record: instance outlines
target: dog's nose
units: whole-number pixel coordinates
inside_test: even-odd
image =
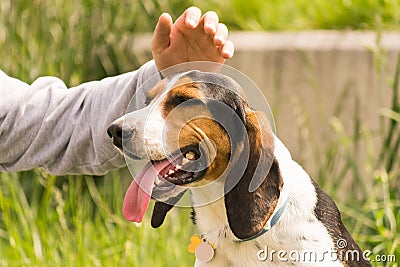
[[[118,123],[114,123],[110,125],[107,130],[107,135],[108,133],[109,137],[113,139],[113,144],[117,147],[121,149],[123,148],[123,141],[124,139],[127,140],[133,137],[135,130],[134,128],[130,129],[126,129],[121,126],[123,125]]]
[[[113,139],[113,144],[119,148],[122,149],[122,142],[123,134],[122,125],[116,124],[112,124],[108,127],[107,132],[108,136]]]

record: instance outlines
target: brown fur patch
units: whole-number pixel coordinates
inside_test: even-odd
[[[198,118],[188,123],[186,127],[183,128],[180,134],[180,138],[182,141],[182,143],[187,143],[187,139],[189,139],[195,133],[202,136],[203,141],[205,137],[211,140],[214,143],[207,147],[211,149],[215,149],[216,154],[214,160],[210,164],[204,177],[204,181],[213,181],[217,179],[222,176],[227,167],[229,163],[231,148],[230,144],[229,137],[219,124],[211,118]],[[212,151],[208,151],[208,155],[212,154]],[[199,131],[203,132],[200,135]],[[210,146],[212,146],[215,145],[215,148]]]
[[[208,167],[207,172],[203,180],[208,181],[212,181],[217,179],[222,175],[229,163],[230,151],[231,148],[229,138],[226,133],[219,124],[204,111],[197,111],[196,114],[201,114],[200,116],[187,120],[186,116],[194,111],[190,108],[182,108],[182,110],[178,112],[182,116],[171,114],[167,121],[167,128],[168,150],[172,151],[189,146],[198,145],[203,142],[203,148],[206,152],[207,156],[215,155],[213,161],[208,163]]]

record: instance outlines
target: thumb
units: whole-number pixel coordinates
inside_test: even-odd
[[[167,13],[163,13],[160,17],[157,24],[155,29],[154,32],[152,43],[152,48],[153,52],[155,50],[164,49],[168,47],[170,43],[170,35],[172,27],[172,20],[171,16]]]

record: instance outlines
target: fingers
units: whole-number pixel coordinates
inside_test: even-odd
[[[185,22],[185,25],[189,28],[195,28],[197,27],[200,20],[201,14],[201,10],[198,8],[193,6],[191,7],[190,7],[184,12],[182,16]],[[178,20],[180,19],[179,17]]]
[[[218,62],[223,62],[233,56],[234,50],[233,42],[227,41],[228,33],[228,29],[225,24],[219,23],[218,15],[212,11],[207,12],[202,16],[200,8],[195,7],[190,7],[173,23],[171,16],[168,14],[162,14],[159,19],[154,34],[152,45],[153,56],[156,62],[157,67],[160,69],[176,64],[192,60],[206,60]]]
[[[233,56],[234,48],[233,43],[230,42],[224,49],[223,47],[224,45],[228,36],[228,29],[226,25],[222,23],[218,23],[219,21],[218,15],[213,11],[209,11],[204,14],[202,18],[204,25],[204,32],[207,34],[212,36],[213,41],[213,45],[221,47],[220,49],[221,55],[225,58],[229,58]]]
[[[169,46],[170,40],[170,35],[172,27],[172,20],[171,16],[167,13],[163,13],[160,17],[155,29],[153,38],[152,43],[152,49],[154,50],[163,49]]]
[[[185,27],[194,29],[200,26],[202,26],[205,33],[208,35],[212,36],[214,45],[218,46],[222,46],[225,42],[228,35],[228,30],[225,24],[219,23],[219,18],[216,12],[212,11],[208,11],[201,17],[201,11],[199,8],[192,6],[187,9],[182,15],[182,16],[178,18],[175,24],[179,25],[181,20],[184,19]]]
[[[224,59],[228,59],[232,57],[234,54],[234,44],[230,41],[226,41],[224,45],[222,47],[221,45],[220,51],[221,55]]]
[[[213,39],[214,45],[219,46],[221,46],[225,44],[228,34],[228,29],[226,25],[221,23],[220,22],[217,26],[216,32]]]
[[[204,26],[204,32],[207,34],[212,35],[216,33],[217,31],[218,24],[219,20],[218,15],[213,11],[208,11],[210,12],[206,12],[203,16]]]
[[[226,25],[221,23],[219,23],[215,34],[213,40],[214,45],[219,47],[219,50],[221,55],[224,59],[228,59],[232,57],[234,53],[234,46],[232,42],[231,41],[227,41],[228,33],[228,29]]]

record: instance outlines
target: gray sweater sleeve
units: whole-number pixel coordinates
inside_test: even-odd
[[[10,172],[26,170],[41,166],[50,173],[58,175],[65,174],[88,174],[101,175],[112,169],[123,167],[125,163],[123,156],[112,144],[111,140],[107,135],[106,130],[110,123],[124,114],[137,89],[149,78],[158,79],[157,72],[154,62],[150,61],[136,71],[98,81],[85,83],[73,88],[68,89],[62,81],[53,77],[43,77],[38,79],[30,85],[10,77],[0,71],[0,171]]]

